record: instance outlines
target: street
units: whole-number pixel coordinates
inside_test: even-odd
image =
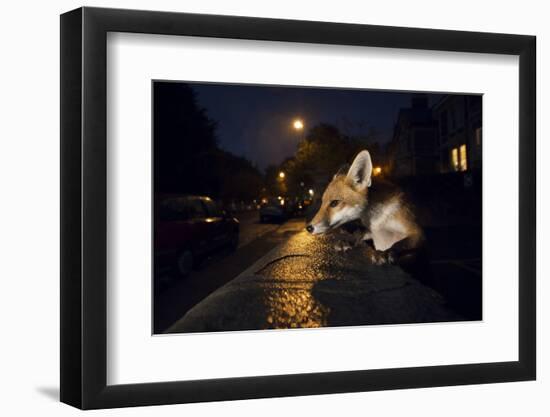
[[[281,225],[276,223],[259,223],[259,214],[255,209],[253,211],[243,212],[236,215],[240,224],[240,234],[238,247],[240,248],[248,244],[254,240],[264,235],[277,229]]]

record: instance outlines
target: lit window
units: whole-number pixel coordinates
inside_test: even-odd
[[[467,169],[467,149],[465,144],[464,144],[460,146],[460,171],[466,171]]]
[[[459,147],[451,149],[451,159],[452,169],[455,171],[467,171],[467,149],[465,143]]]
[[[459,169],[458,150],[458,148],[453,148],[451,151],[451,158],[452,168],[455,170],[453,171],[458,171]]]

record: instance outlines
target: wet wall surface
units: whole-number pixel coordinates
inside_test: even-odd
[[[331,239],[311,236],[304,231],[297,234],[273,250],[233,280],[213,293],[198,304],[168,329],[168,333],[301,328],[386,324],[420,323],[465,320],[463,316],[450,307],[443,296],[432,288],[422,284],[420,280],[411,276],[398,266],[388,265],[383,266],[371,265],[362,248],[355,248],[343,254],[334,250]]]

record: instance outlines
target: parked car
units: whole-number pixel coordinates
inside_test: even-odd
[[[209,197],[199,196],[171,196],[159,197],[155,203],[154,245],[155,257],[155,272],[171,267],[182,276],[187,276],[191,271],[194,265],[204,257],[224,247],[237,248],[239,241],[239,222],[228,212],[224,210]]]
[[[289,212],[285,205],[285,200],[282,198],[268,198],[263,200],[261,206],[259,210],[259,216],[260,222],[264,223],[270,221],[281,221],[286,220],[289,216]]]

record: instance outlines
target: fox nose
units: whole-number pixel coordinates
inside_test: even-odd
[[[314,228],[311,224],[307,226],[306,229],[309,233],[313,233],[314,229]]]

